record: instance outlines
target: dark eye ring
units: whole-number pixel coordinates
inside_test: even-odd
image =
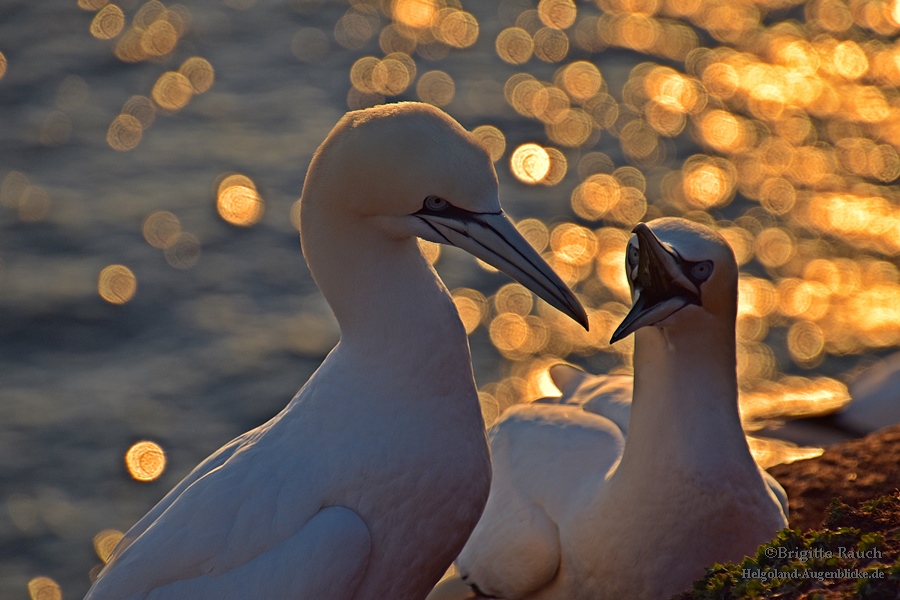
[[[425,198],[424,205],[425,208],[432,211],[442,211],[449,207],[449,202],[446,200],[437,196],[432,195]]]
[[[711,261],[704,261],[694,265],[691,270],[691,276],[698,281],[705,281],[712,273],[713,266]]]

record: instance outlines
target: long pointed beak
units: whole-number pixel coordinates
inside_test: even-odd
[[[415,214],[436,234],[428,239],[459,247],[510,276],[544,300],[588,329],[588,319],[584,308],[571,290],[518,231],[502,211],[498,213],[474,213],[456,208],[444,214],[422,211]]]
[[[634,283],[635,300],[632,308],[611,337],[610,344],[617,342],[640,328],[658,323],[689,304],[700,304],[699,291],[694,283],[689,280],[681,270],[681,259],[669,245],[661,242],[646,224],[640,223],[632,230],[637,235],[640,252],[636,279]]]

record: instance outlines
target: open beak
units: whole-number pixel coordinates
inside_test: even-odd
[[[544,300],[588,329],[588,318],[580,302],[569,288],[518,231],[502,211],[495,213],[475,213],[455,208],[440,213],[424,209],[414,214],[426,224],[432,235],[422,236],[432,241],[459,247],[510,276]]]
[[[632,308],[611,337],[610,344],[615,343],[640,328],[658,323],[689,304],[700,305],[700,293],[697,287],[682,271],[682,260],[670,246],[660,241],[646,224],[640,223],[633,230],[637,237],[639,246],[639,259],[636,278],[633,283],[635,299]]]

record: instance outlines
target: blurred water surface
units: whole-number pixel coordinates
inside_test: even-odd
[[[455,297],[470,334],[475,370],[488,422],[509,404],[549,392],[546,366],[563,356],[594,371],[628,370],[630,345],[608,348],[609,332],[628,305],[621,260],[628,229],[641,218],[682,213],[723,229],[745,266],[740,327],[742,385],[761,415],[772,398],[793,390],[799,413],[843,397],[839,376],[870,362],[863,353],[897,346],[898,276],[894,263],[900,236],[879,231],[875,237],[838,218],[849,210],[867,224],[873,213],[897,228],[896,196],[885,186],[896,179],[900,104],[889,86],[894,75],[881,54],[893,52],[890,5],[884,21],[843,24],[842,2],[819,2],[813,16],[790,3],[717,3],[737,13],[704,18],[681,2],[632,5],[517,0],[505,2],[200,0],[168,5],[134,0],[0,1],[0,542],[0,597],[24,597],[33,577],[51,577],[67,599],[81,597],[104,550],[91,540],[104,529],[125,530],[204,457],[236,435],[268,419],[287,403],[337,340],[337,328],[302,259],[294,212],[310,155],[344,111],[386,100],[428,100],[479,133],[496,154],[504,206],[578,290],[592,314],[592,334],[581,334],[500,274],[489,272],[458,251],[443,250],[436,266]],[[832,72],[821,62],[791,71],[853,89],[888,112],[845,116],[784,96],[775,80],[757,84],[728,80],[732,53],[702,54],[703,47],[742,49],[750,63],[781,65],[763,42],[793,35],[800,51],[816,53],[823,32],[834,36]],[[160,477],[141,483],[126,469],[125,452],[143,438],[159,444],[168,460]],[[880,294],[846,309],[850,291],[877,288]],[[875,306],[879,322],[850,324],[854,314]],[[830,209],[827,227],[810,216]]]

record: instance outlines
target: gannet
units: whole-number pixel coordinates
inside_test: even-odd
[[[311,160],[301,198],[301,245],[315,282],[332,308],[341,329],[341,340],[284,410],[268,422],[230,442],[199,465],[124,536],[86,597],[90,600],[187,599],[417,600],[425,597],[459,552],[483,510],[489,489],[490,462],[465,331],[446,288],[420,252],[416,237],[458,246],[507,273],[586,327],[588,318],[575,296],[518,232],[499,207],[497,177],[488,154],[465,129],[440,110],[424,104],[403,103],[347,113],[326,138]]]
[[[565,362],[551,366],[549,370],[550,378],[563,395],[556,397],[551,397],[534,400],[538,403],[559,404],[579,406],[584,410],[607,418],[615,424],[626,438],[630,419],[633,391],[633,380],[630,375],[608,374],[591,375]],[[767,484],[775,494],[787,515],[788,507],[787,495],[781,485],[766,471],[762,469],[762,474]],[[759,463],[759,458],[754,454],[753,441],[765,441],[767,437],[751,435],[748,432],[747,437],[751,452]],[[789,442],[785,442],[788,447],[804,450]],[[738,400],[739,405],[741,401],[739,393]],[[764,469],[773,465],[769,463]],[[764,429],[763,433],[771,433]]]
[[[847,431],[854,432],[860,437],[885,427],[900,423],[900,353],[894,353],[881,362],[861,373],[848,387],[852,401],[836,415],[836,422]]]
[[[456,562],[461,577],[480,598],[582,600],[669,597],[685,589],[715,562],[740,560],[787,525],[784,508],[751,456],[738,416],[735,333],[738,270],[734,255],[723,238],[707,228],[681,219],[665,218],[638,225],[627,248],[626,267],[633,293],[633,307],[611,338],[613,343],[634,332],[634,386],[627,435],[611,420],[568,403],[515,405],[491,430],[490,437],[494,475],[486,510]]]

